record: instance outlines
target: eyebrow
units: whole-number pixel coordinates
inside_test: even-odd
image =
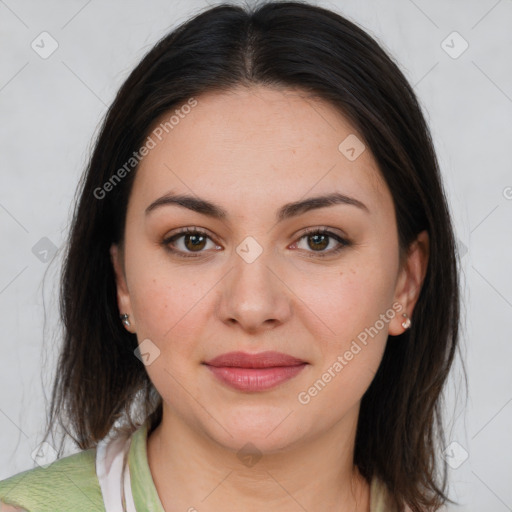
[[[313,197],[283,205],[276,214],[276,218],[278,222],[297,216],[311,210],[342,204],[354,206],[370,214],[370,212],[367,206],[360,201],[352,197],[337,192],[329,194]],[[146,215],[160,207],[171,205],[177,205],[207,216],[222,220],[227,219],[228,215],[227,211],[220,206],[208,200],[185,194],[176,194],[169,192],[151,203],[145,210]]]

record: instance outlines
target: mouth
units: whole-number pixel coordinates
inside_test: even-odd
[[[291,379],[300,373],[309,363],[292,356],[277,352],[268,351],[254,354],[239,352],[232,352],[220,355],[204,363],[217,379],[226,385],[239,391],[256,392],[271,389]]]
[[[287,354],[273,351],[267,351],[253,354],[243,352],[231,352],[223,354],[203,363],[215,367],[233,367],[253,369],[258,368],[285,367],[294,366],[306,363],[307,362]]]

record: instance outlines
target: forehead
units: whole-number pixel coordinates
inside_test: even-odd
[[[360,136],[347,119],[330,104],[320,99],[309,96],[303,91],[256,86],[249,88],[239,87],[229,91],[207,93],[176,106],[155,121],[148,134],[154,144],[152,148],[139,164],[132,192],[133,200],[144,207],[157,197],[171,190],[210,198],[228,197],[230,204],[237,200],[264,203],[275,200],[279,204],[305,196],[336,191],[354,196],[376,209],[392,207],[392,199],[369,149],[365,148],[356,159],[347,158],[346,145],[354,146],[357,153],[363,148]]]

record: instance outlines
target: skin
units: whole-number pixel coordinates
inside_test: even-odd
[[[369,485],[352,465],[359,404],[379,365],[389,336],[403,333],[401,312],[395,315],[308,404],[298,403],[298,393],[306,391],[350,348],[352,341],[398,301],[410,318],[423,282],[428,258],[428,235],[421,232],[401,266],[393,199],[368,148],[353,162],[338,150],[339,144],[356,129],[331,105],[297,90],[255,86],[199,96],[197,105],[145,157],[138,168],[128,206],[124,247],[113,245],[110,252],[116,275],[119,310],[130,315],[129,331],[137,334],[139,343],[148,338],[161,352],[146,370],[163,399],[163,421],[148,439],[148,463],[165,510],[236,511],[321,511],[369,511]],[[300,374],[271,390],[253,393],[237,391],[223,384],[201,363],[223,353],[237,350],[254,353],[267,350],[282,351],[309,363]],[[309,211],[281,222],[275,221],[275,212],[286,203],[336,191],[362,201],[370,212],[346,203]],[[144,215],[151,202],[170,191],[202,197],[223,206],[229,216],[221,221],[179,206],[164,206]],[[184,227],[201,227],[210,236],[194,251],[194,243],[184,235],[173,242],[174,249],[199,257],[181,258],[165,250],[163,240]],[[352,241],[338,253],[319,257],[340,245],[334,238],[321,241],[303,234],[307,228],[325,228]],[[247,236],[254,237],[263,252],[250,264],[235,251]],[[236,455],[249,441],[262,457],[249,468]]]

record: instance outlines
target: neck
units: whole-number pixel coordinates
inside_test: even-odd
[[[343,512],[367,512],[369,508],[369,485],[353,465],[353,456],[358,410],[353,411],[320,437],[312,439],[303,439],[272,453],[257,453],[243,458],[242,451],[230,449],[187,424],[163,405],[164,409],[161,424],[148,436],[148,462],[158,494],[166,510],[185,510],[207,512],[253,511],[284,512],[302,510],[312,512],[329,510]]]

